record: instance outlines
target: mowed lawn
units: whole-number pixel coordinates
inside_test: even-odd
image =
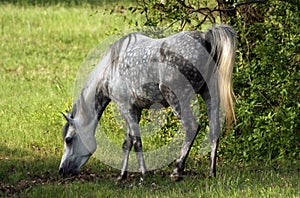
[[[58,168],[63,149],[61,132],[64,120],[60,113],[70,108],[73,98],[73,87],[77,72],[88,52],[115,32],[127,32],[131,28],[128,24],[131,18],[138,18],[127,11],[121,10],[111,13],[109,9],[102,8],[78,7],[67,8],[58,6],[44,7],[23,7],[8,5],[0,5],[0,196],[11,195],[34,197],[300,197],[300,184],[299,169],[283,165],[276,169],[262,166],[246,167],[235,164],[219,164],[218,174],[216,178],[209,179],[205,176],[208,169],[208,157],[198,160],[192,158],[188,159],[187,174],[182,182],[171,182],[169,176],[172,166],[151,172],[143,183],[140,183],[138,174],[132,174],[128,180],[122,183],[115,183],[118,171],[93,158],[82,168],[82,173],[77,177],[61,178],[58,174]]]

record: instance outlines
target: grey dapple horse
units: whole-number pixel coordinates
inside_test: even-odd
[[[230,26],[222,25],[213,27],[206,32],[192,31],[186,31],[163,38],[157,39],[150,38],[140,33],[132,33],[120,39],[112,45],[90,75],[76,102],[74,103],[72,111],[64,115],[67,121],[63,130],[64,150],[59,169],[59,174],[78,174],[81,166],[86,163],[96,149],[95,130],[103,112],[111,100],[115,102],[122,116],[126,122],[127,129],[123,147],[124,156],[120,175],[118,180],[126,179],[127,175],[129,154],[133,146],[136,153],[140,171],[143,175],[147,172],[142,149],[142,142],[139,127],[139,123],[142,109],[147,108],[156,103],[161,104],[166,107],[171,106],[173,112],[181,122],[186,134],[171,177],[177,179],[182,178],[186,160],[194,140],[200,128],[193,115],[190,105],[191,96],[199,93],[205,101],[209,120],[211,152],[211,158],[209,176],[216,175],[216,163],[218,140],[220,132],[220,108],[225,116],[228,128],[235,119],[234,108],[234,96],[232,86],[232,74],[235,56],[236,38],[234,30]]]

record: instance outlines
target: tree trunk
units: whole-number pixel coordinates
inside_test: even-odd
[[[225,5],[225,0],[217,0],[218,5],[218,9],[220,10],[224,10],[226,8]],[[226,18],[226,14],[224,12],[220,11],[219,12],[220,14],[221,24],[226,24],[227,22]]]

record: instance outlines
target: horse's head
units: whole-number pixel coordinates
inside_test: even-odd
[[[68,112],[64,116],[67,121],[63,129],[64,151],[61,161],[59,169],[59,173],[63,175],[71,174],[72,175],[77,175],[81,166],[85,164],[93,153],[95,152],[96,148],[96,141],[94,136],[95,130],[98,120],[96,119],[88,119],[85,115],[89,115],[87,114],[91,112],[85,111],[84,109],[80,109],[76,112],[76,104],[74,109],[74,106],[72,113]]]

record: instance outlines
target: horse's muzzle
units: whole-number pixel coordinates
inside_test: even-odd
[[[62,176],[67,176],[68,175],[75,176],[79,174],[79,170],[75,169],[66,169],[62,167],[60,167],[59,170],[59,174]]]

